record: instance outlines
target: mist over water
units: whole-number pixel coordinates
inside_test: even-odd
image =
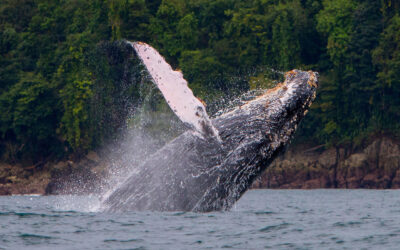
[[[108,161],[108,174],[104,181],[103,185],[99,187],[101,200],[105,199],[126,180],[129,176],[140,168],[140,165],[150,157],[154,153],[172,139],[187,130],[183,123],[177,118],[168,106],[161,93],[151,82],[146,81],[141,83],[139,90],[141,99],[130,113],[126,122],[126,128],[121,130],[120,134],[113,142],[103,147],[100,151]]]
[[[398,249],[400,242],[400,230],[398,226],[400,215],[400,190],[251,190],[246,193],[230,211],[206,213],[176,212],[134,212],[109,214],[105,213],[91,212],[91,206],[97,202],[94,196],[71,196],[65,197],[66,204],[59,206],[57,196],[41,196],[37,197],[27,196],[0,197],[0,249],[219,249],[223,248],[244,249],[262,249],[266,248],[281,249]]]

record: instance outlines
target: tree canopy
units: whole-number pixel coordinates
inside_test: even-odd
[[[141,0],[0,0],[0,158],[4,161],[23,161],[34,162],[50,157],[63,157],[67,155],[84,153],[99,146],[123,124],[127,114],[128,103],[139,99],[139,86],[126,86],[126,79],[142,79],[129,49],[122,46],[120,40],[143,41],[157,48],[175,68],[180,68],[196,94],[202,98],[218,98],[231,88],[252,89],[251,79],[265,79],[265,69],[284,71],[296,68],[319,71],[322,77],[317,100],[298,133],[301,139],[331,145],[358,142],[376,133],[389,133],[396,136],[400,134],[400,7],[397,1],[383,0]],[[232,77],[241,75],[240,83],[232,81]],[[124,65],[132,66],[131,70],[124,69]],[[102,113],[97,112],[95,108],[102,107]]]

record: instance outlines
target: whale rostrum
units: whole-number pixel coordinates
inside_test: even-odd
[[[229,209],[245,192],[256,178],[265,170],[275,157],[284,151],[286,145],[292,137],[299,123],[306,114],[315,97],[318,84],[318,72],[293,70],[285,74],[285,81],[257,98],[241,106],[210,121],[218,133],[221,141],[202,136],[192,130],[187,131],[176,138],[156,152],[143,163],[140,168],[103,201],[103,211],[117,212],[150,210],[157,211],[184,211],[205,212]]]

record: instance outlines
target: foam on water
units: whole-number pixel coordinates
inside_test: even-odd
[[[55,201],[52,205],[54,210],[57,211],[76,211],[89,213],[90,212],[97,212],[100,210],[101,206],[101,201],[97,195],[87,195],[83,196],[71,195],[61,195],[55,197]]]

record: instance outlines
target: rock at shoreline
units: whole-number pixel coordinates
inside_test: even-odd
[[[253,188],[279,188],[300,189],[323,188],[375,188],[379,189],[396,188],[400,188],[400,144],[391,138],[383,137],[375,140],[365,147],[354,151],[344,148],[332,148],[325,150],[304,150],[304,147],[297,147],[290,150],[286,154],[275,160],[261,177],[253,184]]]
[[[31,166],[0,164],[0,195],[38,194],[44,195],[47,194],[84,194],[98,192],[106,172],[106,168],[104,162],[95,152],[89,152],[89,154],[76,162],[70,160],[57,162],[52,162],[42,163]]]
[[[91,151],[84,157],[77,162],[71,161],[65,161],[57,163],[51,170],[51,180],[45,190],[45,194],[82,194],[97,193],[103,185],[103,181],[107,171],[106,165],[102,159],[95,152]]]
[[[47,186],[50,180],[50,175],[48,171],[41,169],[36,169],[36,166],[32,167],[24,167],[20,165],[16,165],[12,166],[7,164],[0,164],[0,195],[6,195],[29,194],[44,194]]]

